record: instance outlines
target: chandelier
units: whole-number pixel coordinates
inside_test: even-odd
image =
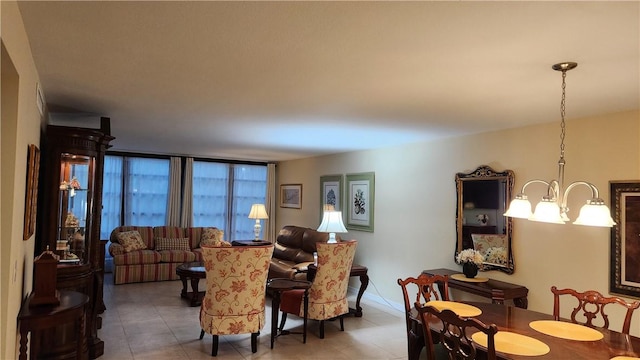
[[[611,227],[616,224],[611,217],[609,209],[599,195],[597,187],[591,183],[584,181],[574,181],[564,188],[564,168],[566,163],[564,157],[565,146],[564,141],[566,132],[565,125],[565,100],[566,72],[577,67],[577,62],[563,62],[552,66],[553,70],[562,72],[561,126],[560,158],[558,162],[558,179],[547,181],[535,179],[526,182],[520,191],[511,202],[504,216],[528,219],[534,221],[563,224],[570,221],[568,215],[567,198],[571,190],[577,186],[584,185],[591,189],[592,196],[581,209],[578,218],[572,224],[592,226]],[[532,183],[540,183],[547,186],[547,193],[535,207],[535,212],[531,213],[531,206],[524,189]]]

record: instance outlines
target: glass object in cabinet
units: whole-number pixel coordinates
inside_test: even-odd
[[[58,230],[56,249],[64,262],[73,262],[82,263],[86,262],[86,234],[88,211],[90,207],[90,184],[89,180],[92,170],[92,157],[63,153],[61,161]]]

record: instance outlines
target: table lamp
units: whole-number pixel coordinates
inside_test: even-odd
[[[322,221],[320,225],[317,229],[317,231],[322,232],[329,232],[329,239],[326,243],[336,243],[335,233],[346,233],[347,231],[343,223],[342,218],[342,211],[326,210],[323,213],[323,217]]]
[[[248,218],[256,220],[254,227],[254,234],[255,236],[254,241],[260,241],[259,236],[260,236],[261,226],[260,219],[269,219],[264,204],[253,204],[250,211]]]

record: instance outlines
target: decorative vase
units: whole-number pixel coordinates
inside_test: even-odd
[[[478,271],[478,267],[475,263],[469,262],[465,262],[467,263],[463,263],[463,274],[468,278],[473,278],[477,275]]]

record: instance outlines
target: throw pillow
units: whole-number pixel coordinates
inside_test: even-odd
[[[200,247],[205,246],[221,246],[224,241],[223,239],[224,231],[214,227],[207,227],[209,228],[204,228],[201,237],[200,243]]]
[[[183,250],[188,251],[190,250],[189,243],[189,238],[155,238],[155,250],[159,251],[164,250]]]
[[[147,249],[146,245],[142,239],[140,233],[136,230],[132,230],[134,231],[129,231],[121,232],[116,235],[118,241],[123,247],[125,253],[137,250],[142,250]]]
[[[507,264],[507,251],[508,247],[507,242],[507,236],[503,234],[471,234],[474,247],[474,249],[480,251],[485,258],[485,262],[496,264]]]

